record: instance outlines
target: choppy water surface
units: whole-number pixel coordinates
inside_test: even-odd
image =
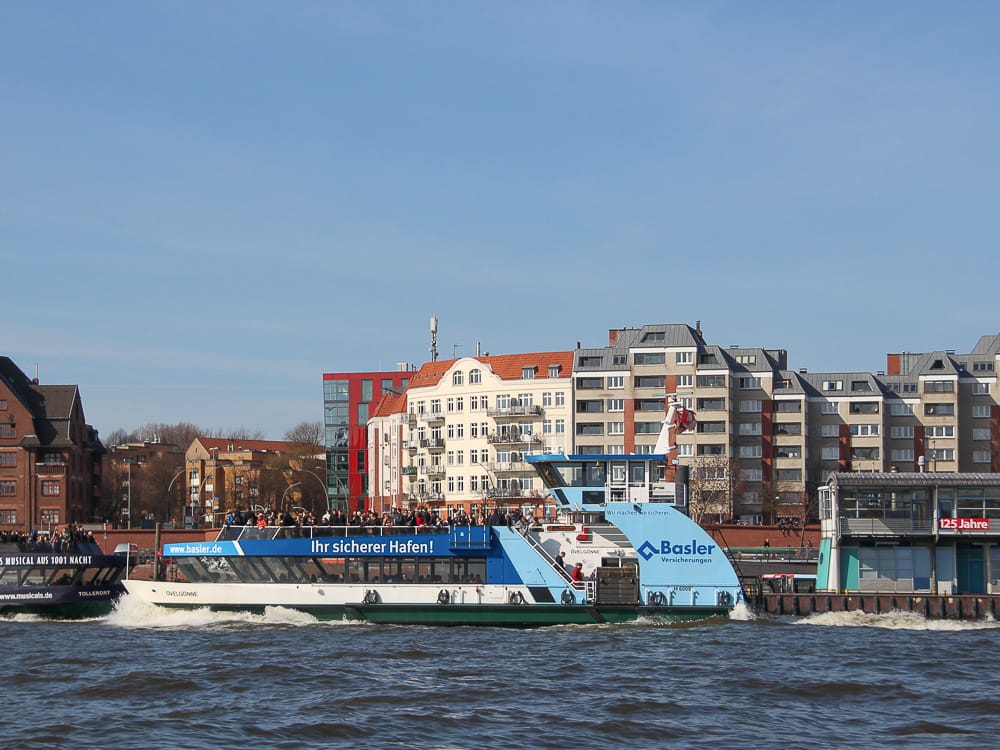
[[[1000,625],[990,622],[928,621],[913,615],[840,613],[801,619],[742,618],[680,627],[641,623],[624,626],[559,627],[526,631],[479,628],[393,627],[319,622],[279,608],[262,617],[164,611],[126,599],[112,616],[81,622],[61,622],[22,617],[0,621],[0,668],[6,677],[0,739],[2,747],[201,748],[218,747],[307,748],[356,746],[421,748],[838,747],[964,748],[995,745],[1000,734],[1000,680],[997,676]]]

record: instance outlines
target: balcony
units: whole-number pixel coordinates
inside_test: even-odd
[[[912,535],[916,537],[931,534],[931,521],[927,519],[914,519],[907,517],[850,518],[841,516],[839,520],[839,532],[841,536],[862,537],[894,537]]]
[[[487,435],[487,440],[490,444],[499,445],[523,445],[537,447],[541,446],[542,442],[541,438],[529,434],[525,434],[495,433]]]
[[[417,466],[407,466],[402,468],[401,472],[403,476],[416,476],[417,472]]]
[[[488,409],[487,416],[494,418],[525,418],[541,416],[543,407],[535,405],[519,405]]]
[[[434,412],[422,412],[418,415],[420,420],[428,424],[434,424],[443,423],[445,420],[445,413],[441,411]]]
[[[533,467],[524,461],[510,461],[512,462],[491,463],[481,464],[487,471],[495,473],[513,473],[534,472]]]

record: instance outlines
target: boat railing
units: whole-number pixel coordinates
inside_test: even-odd
[[[342,537],[399,536],[413,534],[448,534],[450,526],[280,526],[268,526],[264,527],[231,525],[222,527],[215,541],[232,541]]]

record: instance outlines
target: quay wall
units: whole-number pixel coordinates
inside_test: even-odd
[[[764,613],[777,616],[787,615],[802,616],[831,612],[851,612],[855,611],[878,614],[894,611],[912,612],[930,619],[981,619],[987,616],[996,617],[1000,611],[1000,595],[973,594],[961,595],[895,594],[860,593],[840,594],[819,592],[815,593],[763,593],[757,608]]]

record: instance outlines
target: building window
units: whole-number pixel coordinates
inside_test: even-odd
[[[60,495],[60,480],[42,480],[41,485],[41,494],[44,496],[56,496]]]
[[[801,469],[778,469],[776,472],[776,479],[781,482],[797,482],[801,481],[802,475]]]
[[[537,366],[526,366],[522,368],[522,379],[534,379],[536,375],[537,370]]]
[[[721,388],[726,387],[726,376],[722,374],[717,374],[715,375],[701,375],[697,376],[697,383],[698,387],[712,388],[717,387]]]
[[[914,449],[894,449],[890,451],[890,456],[892,461],[897,461],[901,462],[906,461],[914,461]]]
[[[693,364],[693,352],[686,351],[684,352],[676,352],[675,357],[675,363],[679,365],[684,364]]]
[[[697,423],[697,433],[726,433],[726,423],[722,421],[701,421]]]
[[[0,524],[17,524],[16,515],[16,510],[12,509],[0,509]]]
[[[879,413],[879,402],[856,402],[850,404],[850,413],[855,414],[875,414]]]
[[[694,379],[692,375],[678,375],[676,380],[677,384],[677,388],[693,388]]]
[[[744,459],[762,458],[762,448],[758,443],[757,445],[743,445],[739,446],[738,451],[739,458]]]
[[[638,366],[647,365],[665,365],[665,353],[640,353],[636,352],[634,356],[634,364]]]
[[[16,437],[16,425],[12,423],[0,423],[0,438],[7,438]]]
[[[0,451],[0,466],[15,466],[17,454],[12,451]]]
[[[990,451],[986,450],[977,450],[973,452],[973,463],[984,463],[989,464],[991,461],[991,455]]]
[[[825,415],[839,414],[839,402],[826,400],[822,402],[821,413]]]
[[[460,386],[464,384],[464,373],[461,371],[456,371],[453,373],[452,386]]]
[[[724,456],[726,453],[726,446],[723,444],[704,444],[697,447],[697,454],[704,456]]]
[[[990,405],[974,405],[972,408],[972,417],[977,418],[986,418],[990,417]]]
[[[925,426],[925,438],[949,438],[954,437],[954,425],[936,425],[934,426]]]
[[[565,392],[555,392],[555,406],[560,407],[565,405]]]
[[[607,389],[624,389],[624,376],[609,376],[607,379]]]
[[[851,435],[856,437],[873,436],[879,435],[879,425],[876,423],[872,424],[851,424],[850,429]]]
[[[830,446],[821,448],[821,460],[839,460],[839,448],[836,446]]]
[[[578,423],[576,427],[576,435],[583,436],[604,435],[604,426],[600,423]]]
[[[939,461],[950,461],[954,460],[954,449],[946,449],[936,448],[928,451],[927,455],[930,460]]]
[[[665,403],[663,399],[637,399],[635,402],[635,411],[651,411],[663,413],[665,414]]]
[[[726,406],[725,399],[719,398],[701,398],[697,401],[699,410],[725,410]]]
[[[758,482],[762,480],[762,469],[758,468],[746,468],[739,471],[739,477],[742,481],[751,482]]]
[[[693,444],[687,443],[685,444],[678,444],[676,447],[677,455],[680,457],[692,457],[694,454],[694,448]]]
[[[664,388],[665,381],[663,376],[636,376],[634,379],[634,388],[656,388],[660,389]]]
[[[839,425],[835,424],[823,424],[821,427],[821,437],[826,438],[835,438],[839,436]]]
[[[16,495],[17,485],[15,480],[0,480],[0,496],[12,496]]]
[[[912,405],[901,401],[895,401],[890,403],[890,414],[893,416],[911,416],[913,413]]]
[[[607,431],[609,435],[620,435],[624,434],[624,422],[609,422]]]
[[[604,379],[600,377],[585,377],[577,379],[577,389],[603,389],[604,385]]]
[[[973,384],[973,395],[989,395],[990,391],[989,383],[981,382],[977,382]]]
[[[595,399],[593,400],[578,400],[576,406],[577,413],[603,413],[604,404],[602,400]]]
[[[44,508],[40,509],[41,521],[42,526],[51,526],[60,524],[59,515],[59,510],[54,508]]]
[[[752,400],[739,400],[739,411],[746,413],[760,413],[762,410],[762,401],[758,399]]]
[[[7,400],[5,399],[0,399],[0,410],[7,410],[8,406],[7,405]]]
[[[740,364],[745,365],[755,365],[757,361],[757,358],[755,354],[739,354],[735,356],[735,361]]]
[[[924,393],[949,393],[954,391],[954,381],[948,380],[924,381]]]
[[[832,392],[841,391],[843,390],[843,380],[827,380],[822,382],[822,391]]]
[[[561,371],[561,365],[548,365],[548,378],[556,378],[560,377]]]
[[[738,387],[745,390],[750,389],[757,389],[761,388],[761,381],[760,377],[744,375],[737,377]]]
[[[994,362],[983,361],[981,362],[974,362],[972,368],[974,372],[990,372],[994,371]]]
[[[565,425],[565,419],[555,419],[555,434],[563,434],[566,432]]]
[[[991,440],[991,430],[988,428],[973,428],[972,431],[972,440],[982,441]]]
[[[477,369],[472,369],[469,374],[469,384],[478,384],[482,382],[482,375],[481,370]]]
[[[363,379],[361,382],[361,401],[369,403],[373,400],[373,381],[370,379]]]
[[[890,432],[890,437],[894,439],[912,439],[914,436],[914,427],[911,425],[905,425],[903,426],[892,426]]]
[[[740,422],[738,429],[738,434],[742,436],[758,436],[762,435],[762,426],[761,422]]]
[[[794,413],[801,412],[801,402],[797,400],[783,400],[775,402],[775,411],[781,413]]]
[[[624,412],[624,399],[607,399],[607,412]]]
[[[925,403],[924,413],[928,416],[949,416],[954,415],[954,404],[950,403]]]
[[[875,460],[879,458],[879,448],[877,447],[852,446],[851,453],[851,459],[871,460]]]

